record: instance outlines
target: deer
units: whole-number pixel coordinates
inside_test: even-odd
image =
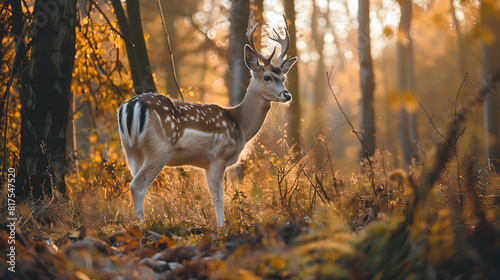
[[[156,93],[143,93],[128,100],[119,107],[117,114],[121,142],[128,166],[133,176],[129,186],[136,218],[142,223],[144,219],[144,200],[147,189],[165,166],[192,166],[205,170],[205,178],[215,210],[218,227],[224,227],[223,182],[226,169],[237,164],[245,147],[259,132],[269,112],[272,102],[287,104],[292,101],[292,96],[285,86],[286,75],[298,60],[296,56],[286,58],[289,45],[289,37],[288,22],[284,14],[285,34],[283,39],[275,29],[276,38],[268,37],[281,46],[281,53],[278,58],[277,65],[273,65],[271,61],[276,51],[276,45],[270,56],[265,56],[256,49],[254,41],[254,34],[258,26],[258,22],[252,26],[252,14],[250,14],[246,36],[249,42],[244,47],[244,61],[251,74],[249,85],[241,103],[233,107],[225,107],[215,104],[200,104],[172,98]]]

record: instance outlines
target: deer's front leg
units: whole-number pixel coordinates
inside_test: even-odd
[[[223,194],[223,180],[226,167],[226,163],[221,161],[215,161],[211,162],[208,168],[205,172],[207,184],[213,201],[217,218],[217,222],[219,227],[224,227],[224,217]]]

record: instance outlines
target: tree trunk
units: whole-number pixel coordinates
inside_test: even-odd
[[[318,141],[318,136],[326,137],[325,112],[325,102],[328,82],[326,76],[326,69],[324,61],[324,28],[320,28],[318,25],[318,20],[323,17],[324,18],[328,18],[328,13],[322,14],[318,6],[318,0],[313,0],[313,11],[311,17],[311,33],[315,49],[319,55],[319,59],[317,62],[315,77],[316,80],[313,87],[313,106],[314,110],[312,119],[314,120],[309,128],[308,135],[312,136],[313,141]],[[317,164],[320,165],[324,162],[326,153],[327,152],[324,145],[318,142],[315,146],[315,152]]]
[[[136,58],[137,66],[137,70],[140,76],[139,77],[141,80],[141,88],[138,90],[136,87],[136,91],[145,92],[157,92],[156,86],[152,74],[152,70],[150,66],[142,25],[140,7],[139,0],[127,0],[126,5],[128,18],[130,31],[133,41],[135,44],[134,49],[134,53]]]
[[[398,87],[401,94],[401,99],[404,103],[404,95],[407,94],[413,90],[414,83],[413,78],[413,67],[412,44],[410,35],[410,31],[412,11],[412,2],[409,0],[400,1],[401,11],[401,15],[397,45],[398,81]],[[411,159],[416,156],[417,127],[416,122],[415,115],[405,110],[404,104],[402,104],[399,115],[400,120],[399,131],[404,164],[407,165],[411,163]]]
[[[311,24],[311,28],[312,36],[316,52],[319,54],[319,59],[317,63],[316,74],[316,78],[317,80],[314,84],[314,98],[315,122],[313,130],[313,134],[318,135],[325,135],[325,123],[324,119],[325,113],[325,98],[327,89],[327,85],[326,70],[324,62],[324,56],[323,52],[324,48],[324,32],[319,30],[318,21],[321,16],[327,16],[325,15],[321,15],[319,9],[317,5],[318,0],[314,0],[312,17]]]
[[[259,22],[264,22],[263,18],[264,4],[264,0],[252,0],[251,9],[254,12],[256,21]],[[255,36],[254,41],[256,48],[260,49],[261,47],[262,37],[259,32],[256,32]]]
[[[21,127],[21,142],[19,172],[16,184],[16,198],[22,200],[27,198],[31,195],[34,199],[42,199],[44,195],[53,196],[52,187],[56,187],[60,193],[65,194],[65,185],[64,178],[67,164],[66,159],[66,133],[70,92],[75,53],[75,43],[76,37],[75,30],[77,11],[76,0],[64,1],[39,0],[35,2],[34,15],[34,27],[33,44],[30,61],[27,67],[27,88],[21,90],[21,100],[22,104],[21,113],[22,120]]]
[[[127,42],[125,43],[134,89],[137,94],[140,94],[146,92],[155,92],[157,91],[155,83],[153,78],[146,47],[142,25],[139,0],[128,0],[126,3],[127,15],[125,15],[122,4],[120,0],[111,0],[122,34],[126,38],[134,43],[134,46]]]
[[[459,74],[459,78],[462,79],[465,75],[467,71],[467,68],[465,59],[466,55],[466,50],[465,44],[462,33],[460,29],[459,22],[456,16],[456,10],[454,6],[454,0],[450,0],[450,3],[451,9],[450,9],[452,21],[455,28],[455,32],[457,37],[458,47]]]
[[[362,139],[365,150],[362,150],[360,154],[360,161],[367,156],[372,156],[375,152],[375,127],[373,97],[375,88],[373,66],[371,54],[370,33],[369,4],[369,0],[359,0],[358,11],[359,22],[358,37],[360,72],[361,102],[361,127],[363,132]]]
[[[286,139],[288,146],[293,148],[293,153],[299,152],[301,147],[302,139],[300,132],[300,121],[301,117],[300,106],[299,74],[299,65],[295,65],[288,73],[287,76],[288,85],[287,87],[293,98],[291,105],[287,110],[288,124],[286,128]],[[296,37],[296,31],[295,20],[296,16],[295,7],[295,0],[285,0],[284,3],[285,13],[289,22],[290,43],[287,56],[290,57],[297,56]]]
[[[498,6],[494,0],[483,0],[480,10],[481,16],[481,21],[483,28],[487,28],[494,33],[494,37],[493,41],[483,41],[482,47],[483,73],[485,82],[491,82],[492,75],[500,68],[500,55],[498,51],[500,48],[500,20],[496,16],[499,11]],[[485,109],[484,113],[485,129],[486,153],[486,158],[493,170],[500,173],[500,115],[498,109],[500,106],[500,89],[497,88],[495,92],[490,93],[485,102]]]
[[[246,66],[244,60],[244,47],[247,42],[246,33],[250,8],[249,0],[243,0],[241,1],[233,1],[230,10],[230,19],[229,50],[228,55],[229,67],[232,77],[228,78],[229,83],[228,85],[230,101],[230,105],[234,106],[238,104],[243,100],[250,78],[249,71]]]

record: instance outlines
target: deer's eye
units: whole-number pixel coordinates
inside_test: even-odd
[[[264,80],[267,81],[271,81],[271,77],[269,76],[264,76]]]

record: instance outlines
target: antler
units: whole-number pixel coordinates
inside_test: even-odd
[[[283,38],[279,35],[277,31],[273,28],[274,33],[276,34],[277,38],[268,37],[272,40],[278,42],[281,46],[281,53],[279,57],[278,58],[278,63],[279,67],[283,67],[284,58],[288,50],[289,44],[289,28],[286,16],[283,13],[283,17],[285,22],[285,37]]]
[[[250,47],[254,50],[257,56],[261,59],[264,64],[265,65],[269,65],[271,64],[271,60],[275,53],[276,49],[275,47],[272,53],[269,57],[267,57],[260,53],[255,46],[254,40],[253,36],[257,28],[259,23],[258,22],[252,27],[251,23],[253,14],[253,12],[251,12],[249,16],[247,32],[246,33],[247,38],[249,42]]]

